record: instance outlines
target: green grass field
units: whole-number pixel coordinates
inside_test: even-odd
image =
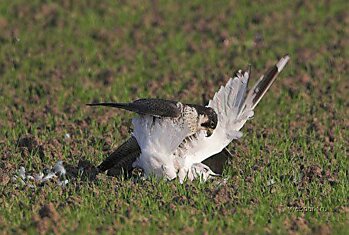
[[[62,233],[66,234],[107,233],[221,234],[225,233],[292,234],[298,233],[345,234],[349,228],[349,162],[348,158],[349,118],[349,18],[347,1],[183,1],[179,3],[167,1],[54,1],[16,1],[0,1],[0,234],[37,233]],[[184,102],[201,103],[201,94],[206,93],[211,97],[230,77],[238,69],[252,65],[253,81],[284,54],[290,54],[290,62],[255,111],[255,117],[243,127],[244,137],[228,146],[234,156],[227,165],[223,177],[228,178],[227,183],[219,186],[214,180],[203,184],[196,182],[184,184],[153,179],[119,179],[100,174],[96,180],[73,179],[63,188],[51,183],[33,188],[17,185],[10,179],[21,166],[36,173],[60,160],[73,165],[84,159],[97,165],[130,134],[132,114],[119,110],[86,107],[86,103],[94,101],[129,101],[143,97],[157,97],[180,100]],[[24,136],[30,140],[22,144]]]

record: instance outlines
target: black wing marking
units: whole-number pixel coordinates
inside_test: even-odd
[[[207,159],[205,159],[202,163],[208,166],[214,173],[222,175],[221,174],[223,173],[224,167],[228,160],[229,159],[233,156],[232,155],[227,148],[224,148],[221,152],[216,154],[212,156]]]
[[[269,69],[265,74],[261,76],[257,83],[254,86],[248,93],[246,98],[246,102],[249,102],[251,110],[253,110],[257,105],[276,79],[279,73],[281,72],[288,61],[290,56],[286,55],[278,61],[278,63]],[[249,99],[252,98],[252,100]]]
[[[106,159],[97,167],[99,171],[99,172],[103,172],[107,170],[113,169],[113,176],[120,175],[124,172],[124,173],[128,173],[133,170],[132,163],[138,158],[141,152],[141,151],[136,139],[132,136],[125,142],[120,146]],[[109,176],[109,171],[108,174]]]
[[[177,103],[178,102],[169,100],[159,99],[151,98],[153,99],[139,99],[131,103],[96,103],[88,104],[86,105],[93,106],[105,106],[124,109],[130,111],[136,112],[136,113],[144,115],[148,115],[158,117],[165,117],[176,118],[180,116],[181,112],[181,110],[177,107]]]
[[[124,157],[119,163],[115,165],[107,171],[107,175],[109,176],[118,177],[122,176],[129,177],[132,175],[132,172],[134,168],[132,165],[133,162],[139,157],[140,153],[136,151],[134,152],[133,152]]]

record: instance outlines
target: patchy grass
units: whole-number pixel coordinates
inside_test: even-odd
[[[89,1],[62,1],[58,3],[36,0],[29,3],[24,1],[1,1],[0,6],[0,154],[0,230],[5,233],[100,233],[130,232],[165,233],[301,233],[344,234],[348,227],[349,166],[348,153],[349,125],[348,121],[349,17],[345,1],[269,1],[208,1],[203,4],[199,1],[177,3],[162,1],[138,2],[104,1],[100,4]],[[117,179],[101,175],[93,182],[75,178],[64,189],[51,184],[35,188],[15,186],[9,179],[21,165],[33,171],[39,171],[60,159],[75,166],[82,158],[98,165],[129,133],[131,114],[120,111],[85,107],[84,103],[94,101],[127,101],[142,97],[159,97],[201,103],[201,94],[205,92],[211,97],[235,70],[252,64],[254,78],[287,52],[292,60],[273,87],[256,110],[255,117],[243,129],[245,137],[229,146],[235,157],[228,163],[224,176],[228,178],[227,184],[219,186],[214,182],[181,185],[177,182],[131,179]],[[22,145],[25,135],[31,141]],[[67,132],[72,138],[64,138]]]

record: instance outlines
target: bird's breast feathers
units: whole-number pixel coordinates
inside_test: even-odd
[[[188,127],[190,131],[189,136],[197,132],[198,128],[198,114],[195,108],[193,107],[187,106],[185,105],[183,109],[182,117],[184,122]]]

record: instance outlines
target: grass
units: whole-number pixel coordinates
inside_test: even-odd
[[[89,1],[60,2],[35,0],[29,3],[22,1],[1,1],[0,6],[0,128],[0,233],[128,233],[206,233],[302,233],[345,234],[348,228],[349,165],[348,158],[348,94],[349,16],[346,10],[346,1],[311,1],[306,3],[287,1],[240,1],[196,1],[175,3],[166,1],[137,2],[104,1],[100,4]],[[95,180],[74,179],[63,189],[51,183],[34,189],[16,186],[10,179],[21,165],[35,172],[52,165],[59,159],[74,165],[81,159],[86,159],[97,165],[129,135],[131,114],[122,111],[88,108],[84,104],[93,101],[128,101],[143,97],[160,97],[201,104],[201,94],[205,92],[212,96],[237,69],[252,65],[254,79],[279,58],[288,53],[292,59],[256,110],[255,118],[247,123],[243,130],[244,137],[229,147],[235,156],[227,165],[224,175],[228,183],[219,187],[214,182],[181,184],[162,180],[118,179],[101,175]],[[33,147],[19,147],[18,140],[28,135],[34,136]],[[48,208],[48,215],[42,217],[42,208]],[[64,138],[68,132],[72,139]]]

